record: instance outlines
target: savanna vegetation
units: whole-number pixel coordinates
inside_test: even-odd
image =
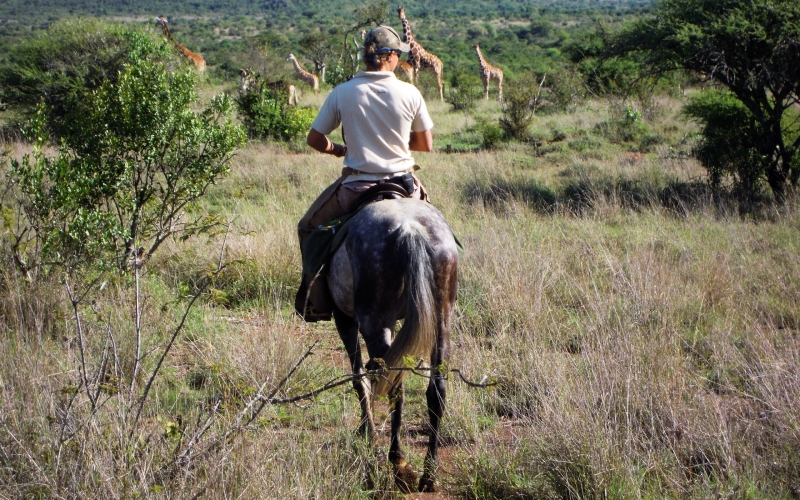
[[[475,381],[497,383],[487,390],[449,380],[437,498],[497,499],[658,498],[798,498],[800,492],[800,207],[797,196],[800,10],[793,2],[673,0],[662,2],[414,2],[404,5],[421,42],[445,62],[445,103],[427,73],[420,80],[435,124],[433,153],[417,155],[424,184],[463,244],[451,366]],[[38,2],[39,11],[13,0],[0,5],[0,93],[3,105],[0,207],[0,496],[12,498],[399,498],[385,456],[389,415],[384,401],[376,414],[383,427],[375,450],[355,434],[360,412],[349,382],[316,393],[327,381],[345,381],[349,364],[332,323],[305,324],[293,314],[292,301],[301,274],[295,224],[315,196],[337,175],[341,160],[314,153],[303,144],[304,130],[330,88],[355,69],[354,36],[381,19],[398,27],[394,4],[344,2],[119,3]],[[407,376],[405,434],[412,466],[421,471],[426,430],[425,378]],[[506,74],[503,102],[483,100],[473,43]],[[239,68],[258,70],[266,81],[293,82],[301,91],[299,107],[288,106],[283,90],[239,91]],[[151,17],[170,14],[174,37],[207,58],[207,71],[198,74],[161,35]],[[294,79],[287,53],[297,53],[309,70],[322,61],[330,78],[318,94]]]

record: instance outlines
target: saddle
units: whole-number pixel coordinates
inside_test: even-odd
[[[391,199],[409,198],[414,191],[414,179],[411,173],[407,173],[402,175],[378,181],[378,183],[364,191],[358,199],[356,203],[356,208],[353,213],[357,212],[367,205],[374,202]]]
[[[370,204],[380,201],[394,199],[409,198],[414,191],[414,179],[412,174],[408,173],[402,175],[382,180],[362,193],[354,204],[356,208],[349,213],[316,229],[307,237],[302,246],[303,264],[303,272],[307,275],[315,275],[327,263],[343,242],[348,230],[350,220],[362,209]]]

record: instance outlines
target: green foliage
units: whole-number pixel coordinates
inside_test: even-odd
[[[42,261],[70,267],[86,265],[102,268],[126,265],[127,259],[135,253],[146,260],[170,235],[186,236],[213,228],[216,218],[192,213],[192,203],[205,192],[209,185],[228,172],[228,163],[235,149],[244,144],[244,134],[229,118],[231,103],[226,96],[214,97],[209,108],[199,113],[192,110],[195,99],[193,72],[170,72],[160,57],[163,52],[146,37],[131,35],[131,45],[118,79],[105,81],[94,92],[84,95],[85,104],[81,113],[66,116],[72,123],[69,134],[62,138],[58,153],[54,158],[46,156],[48,107],[41,104],[28,132],[34,143],[34,152],[11,164],[11,178],[19,191],[19,212],[20,228],[11,238],[17,241],[15,248],[18,264],[27,272]]]
[[[454,71],[448,73],[449,77],[450,87],[455,88],[469,88],[471,87],[480,88],[482,84],[481,80],[477,72],[472,71],[466,72],[462,69],[458,68],[454,68]]]
[[[776,200],[783,204],[787,188],[798,183],[797,159],[800,152],[800,127],[795,120],[787,120],[785,115],[800,98],[800,45],[796,42],[800,36],[800,4],[793,0],[718,1],[708,0],[669,0],[660,4],[657,13],[636,22],[608,42],[607,54],[619,60],[635,58],[653,75],[681,70],[708,76],[731,92],[748,112],[743,114],[725,100],[715,99],[696,105],[693,112],[702,122],[726,115],[742,122],[726,124],[724,131],[743,133],[743,137],[731,135],[723,140],[715,130],[705,141],[707,147],[740,141],[744,146],[736,149],[746,157],[738,160],[740,167],[705,164],[714,175],[728,175],[737,172],[737,181],[748,197],[753,195],[759,178],[768,183]],[[741,161],[750,166],[744,168]]]
[[[536,108],[538,92],[534,86],[526,83],[516,82],[514,84],[507,86],[503,96],[503,101],[501,105],[502,116],[500,119],[500,126],[508,138],[523,140],[527,139],[529,134],[529,128],[532,122]]]
[[[702,138],[696,148],[695,153],[707,170],[713,186],[719,187],[722,180],[732,176],[737,187],[745,197],[751,198],[758,191],[766,161],[758,154],[756,146],[751,140],[752,135],[750,131],[754,121],[752,115],[742,102],[728,92],[709,90],[692,96],[684,111],[685,115],[700,123]]]
[[[446,102],[452,105],[454,111],[469,111],[475,109],[477,100],[480,99],[480,93],[475,88],[451,87],[448,92],[445,98]]]
[[[277,92],[265,87],[259,91],[243,93],[236,98],[239,114],[250,138],[269,138],[284,141],[290,141],[307,132],[315,116],[315,110],[308,108],[298,108],[290,106],[281,92]]]
[[[503,139],[503,131],[497,124],[492,121],[486,120],[479,120],[474,127],[480,132],[482,139],[483,147],[487,149],[493,149],[501,143]]]
[[[592,31],[583,32],[565,44],[564,53],[584,77],[588,88],[594,93],[600,95],[627,95],[635,91],[640,87],[651,83],[648,78],[644,78],[640,67],[635,59],[627,57],[609,58],[603,53],[612,42],[605,26]]]
[[[625,107],[618,110],[610,120],[597,124],[597,129],[608,139],[613,142],[636,142],[643,138],[649,129],[642,119],[642,112],[627,104]]]
[[[135,31],[118,24],[108,24],[96,19],[69,19],[55,23],[50,29],[25,40],[11,49],[8,60],[0,68],[0,100],[29,117],[33,114],[38,103],[43,102],[48,108],[48,127],[58,136],[69,134],[74,127],[73,117],[88,112],[85,95],[96,90],[105,83],[115,83],[126,64],[141,56],[142,38],[148,38],[148,58],[176,62],[175,56],[166,42],[157,43],[150,33]]]
[[[585,83],[582,75],[577,71],[573,69],[557,69],[546,75],[546,79],[542,106],[540,111],[548,113],[567,111],[573,109],[585,100],[586,96],[586,92]]]
[[[339,84],[344,83],[349,75],[353,74],[353,72],[348,72],[346,68],[341,64],[337,64],[327,70],[326,75],[326,83],[335,86]]]

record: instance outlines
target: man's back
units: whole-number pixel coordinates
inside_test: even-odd
[[[344,162],[345,166],[364,172],[385,174],[406,170],[415,164],[409,148],[410,132],[429,130],[433,125],[426,108],[424,100],[418,90],[412,85],[397,79],[392,72],[360,72],[351,80],[336,87],[327,99],[311,127],[324,134],[331,133],[341,122],[348,149]]]

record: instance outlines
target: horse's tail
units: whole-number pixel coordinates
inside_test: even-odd
[[[399,263],[404,273],[403,293],[406,301],[406,312],[404,322],[385,355],[384,360],[388,368],[406,366],[406,360],[410,358],[414,364],[418,357],[429,359],[436,341],[436,303],[431,255],[433,251],[424,234],[424,230],[418,223],[405,223],[399,229],[400,233],[396,245],[396,254],[399,258]],[[399,370],[389,370],[385,376],[380,378],[373,390],[375,395],[385,395],[394,386],[402,381],[405,371]]]

